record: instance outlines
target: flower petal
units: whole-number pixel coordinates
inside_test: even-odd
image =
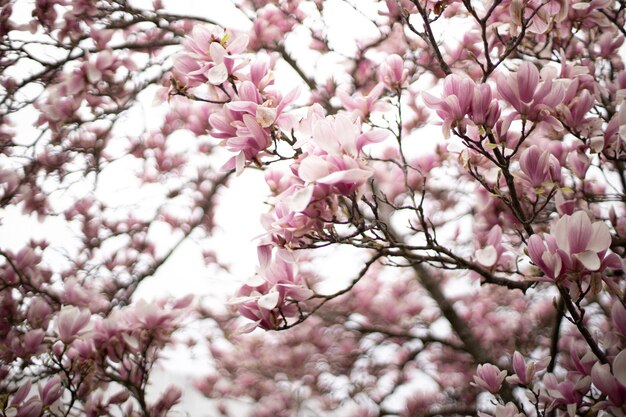
[[[626,349],[623,349],[615,358],[613,364],[613,369],[615,377],[622,386],[626,387]]]
[[[596,252],[590,251],[584,251],[584,252],[574,255],[583,265],[587,270],[592,271],[596,271],[601,267],[601,262]]]
[[[257,303],[259,307],[270,310],[274,309],[279,303],[280,295],[277,291],[273,291],[261,297],[260,297]]]
[[[207,76],[209,83],[213,85],[220,85],[224,83],[228,78],[228,71],[225,64],[221,63],[213,67],[208,71]]]

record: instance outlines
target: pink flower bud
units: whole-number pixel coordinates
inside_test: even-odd
[[[124,389],[123,389],[110,397],[108,401],[109,404],[121,404],[123,403],[129,398],[130,394],[128,390]]]
[[[44,406],[48,406],[54,403],[58,399],[60,398],[64,391],[64,388],[61,382],[60,377],[56,376],[50,380],[42,387],[40,384],[39,389],[39,395]]]
[[[401,88],[408,78],[408,71],[404,67],[404,61],[398,54],[393,54],[388,56],[385,62],[381,66],[379,72],[379,78],[382,83],[384,83],[387,88],[394,89]]]
[[[16,417],[40,417],[43,407],[42,403],[40,400],[33,397],[20,407],[19,406],[18,412]]]
[[[59,358],[62,356],[65,349],[65,345],[60,341],[56,341],[58,342],[55,342],[52,348],[53,353]]]
[[[11,400],[11,406],[15,406],[21,403],[26,397],[29,393],[32,385],[29,379],[20,388],[16,391]]]
[[[493,394],[498,393],[507,374],[506,370],[500,371],[498,367],[488,363],[486,364],[482,364],[478,366],[476,373],[473,377],[474,381],[472,385],[482,388]]]

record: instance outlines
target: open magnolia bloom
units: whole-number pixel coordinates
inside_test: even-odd
[[[603,221],[591,222],[586,212],[578,210],[575,214],[562,216],[556,223],[551,234],[542,236],[534,235],[530,237],[528,245],[529,254],[534,263],[545,273],[547,277],[556,280],[572,272],[601,272],[608,268],[621,268],[620,258],[609,250],[611,243],[611,237],[609,229]]]

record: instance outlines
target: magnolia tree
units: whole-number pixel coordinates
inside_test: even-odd
[[[0,0],[0,204],[3,223],[39,220],[42,230],[62,230],[31,239],[27,232],[2,237],[0,251],[0,413],[2,417],[207,415],[294,416],[325,415],[368,416],[624,416],[626,408],[626,283],[623,278],[626,231],[626,71],[622,60],[626,3],[613,0],[374,1],[238,0],[229,5],[245,23],[235,28],[206,14],[182,14],[160,0],[146,3],[123,0]],[[259,215],[258,266],[253,277],[232,277],[243,283],[225,307],[196,297],[142,301],[133,296],[138,287],[159,272],[188,241],[194,241],[213,272],[224,263],[210,245],[223,190],[245,177],[262,175],[268,186],[267,210]],[[204,375],[191,386],[154,390],[151,371],[184,334],[187,344],[208,347]],[[175,410],[182,394],[193,389],[214,400],[214,410]],[[110,193],[110,182],[123,182],[133,192],[120,200]],[[329,254],[340,254],[340,264],[328,275],[320,268]]]

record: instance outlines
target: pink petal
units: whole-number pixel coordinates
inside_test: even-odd
[[[223,63],[225,54],[226,54],[226,51],[219,42],[211,42],[209,49],[211,60],[217,64],[219,64]]]
[[[308,206],[310,202],[313,195],[314,187],[312,186],[308,186],[297,191],[288,198],[288,206],[289,210],[296,212],[301,212],[305,210]]]
[[[259,94],[258,89],[252,82],[246,80],[240,85],[238,92],[239,98],[241,101],[245,101],[254,102],[258,104],[262,102],[261,98]]]
[[[262,286],[262,285],[267,283],[267,282],[264,278],[257,274],[255,274],[247,279],[244,284],[250,287],[255,288]]]
[[[423,92],[422,95],[423,100],[426,105],[431,108],[436,109],[440,109],[441,107],[442,99],[434,96],[427,92]]]
[[[298,168],[298,176],[304,181],[308,183],[313,182],[328,175],[329,173],[328,165],[327,161],[320,157],[313,155],[311,155],[302,160]]]
[[[357,139],[356,144],[356,148],[359,153],[362,148],[366,145],[373,143],[378,143],[384,141],[388,136],[390,132],[383,130],[377,129],[361,134]]]
[[[607,250],[610,246],[612,241],[610,232],[608,226],[601,221],[597,221],[592,224],[592,231],[590,240],[587,245],[586,249],[596,252],[601,252]]]
[[[229,110],[237,112],[244,112],[252,114],[255,114],[258,104],[254,102],[248,101],[233,101],[226,105]]]
[[[228,51],[233,54],[237,54],[243,51],[244,51],[247,46],[249,41],[249,37],[247,35],[243,34],[234,39],[227,47]]]
[[[215,66],[210,69],[207,74],[208,81],[213,85],[220,85],[224,83],[228,78],[228,71],[225,65],[222,63]]]
[[[292,90],[281,100],[276,109],[277,113],[281,113],[285,106],[290,104],[297,99],[300,94],[300,89],[301,88],[297,87]]]
[[[486,267],[490,267],[494,265],[497,261],[498,255],[497,257],[497,252],[494,246],[490,245],[484,248],[476,250],[475,255],[477,261],[482,265]]]
[[[245,125],[253,136],[256,142],[260,148],[265,148],[269,143],[269,139],[266,134],[264,130],[260,127],[255,118],[250,115],[245,114],[243,118]]]
[[[513,80],[510,75],[499,74],[496,80],[498,92],[503,99],[514,107],[518,110],[520,106],[518,93],[517,92],[517,86],[513,86]]]
[[[360,183],[365,181],[372,176],[372,172],[360,169],[350,169],[348,170],[335,172],[323,178],[317,180],[318,183],[327,184],[336,184],[341,182],[356,183]]]
[[[534,263],[539,266],[543,253],[547,251],[544,243],[540,236],[535,234],[530,237],[528,243],[528,251],[530,256]]]
[[[567,236],[571,253],[578,253],[584,251],[587,247],[592,231],[591,221],[584,211],[578,211],[571,216],[568,223],[568,227]]]
[[[280,295],[277,291],[273,291],[261,297],[260,297],[257,303],[259,307],[270,310],[274,309],[279,303]]]
[[[235,161],[236,175],[240,175],[243,171],[245,167],[245,162],[246,162],[244,153],[242,150],[236,157]]]
[[[260,320],[249,323],[248,323],[239,327],[238,328],[236,333],[239,334],[246,334],[251,332],[257,328],[261,321]]]
[[[570,246],[568,236],[569,223],[571,216],[567,215],[563,215],[557,222],[552,233],[556,240],[557,246],[568,254],[570,251]]]
[[[626,349],[620,352],[615,358],[613,364],[613,371],[616,378],[622,386],[626,387]]]
[[[271,261],[272,255],[272,246],[267,244],[263,245],[261,245],[257,247],[257,255],[259,259],[259,264],[261,269],[264,269],[268,267]]]
[[[576,254],[575,256],[583,265],[587,270],[592,271],[596,271],[601,267],[601,262],[596,252],[590,251],[586,251]]]

